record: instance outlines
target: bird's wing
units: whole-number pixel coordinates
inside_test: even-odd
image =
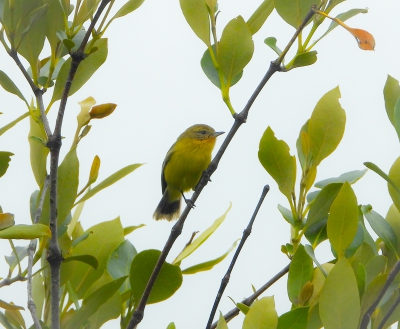
[[[164,170],[167,164],[171,158],[171,157],[173,153],[173,149],[175,145],[175,144],[171,146],[171,147],[167,153],[162,165],[161,179],[162,191],[163,195],[167,187],[167,183],[165,179],[164,172]]]

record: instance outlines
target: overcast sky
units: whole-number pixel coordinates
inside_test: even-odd
[[[399,153],[397,136],[386,115],[382,91],[388,73],[400,80],[399,42],[400,38],[400,1],[346,1],[332,11],[333,16],[353,8],[369,8],[369,14],[361,14],[345,23],[352,27],[365,29],[375,36],[376,51],[360,51],[354,38],[342,28],[337,28],[317,45],[318,61],[312,66],[274,75],[252,107],[247,123],[240,128],[221,161],[218,169],[196,203],[196,208],[189,215],[183,232],[167,258],[171,262],[181,250],[193,231],[203,231],[233,203],[232,208],[225,221],[212,238],[182,264],[182,268],[212,259],[226,252],[235,240],[241,237],[265,184],[269,184],[271,189],[257,217],[252,234],[246,243],[219,308],[224,314],[234,306],[227,295],[238,301],[252,293],[251,284],[258,288],[289,263],[287,257],[280,252],[281,245],[289,242],[289,227],[277,210],[277,204],[287,205],[286,199],[260,164],[257,156],[259,141],[265,129],[270,125],[278,138],[286,141],[293,155],[299,131],[324,93],[339,85],[343,97],[339,100],[347,115],[345,135],[337,150],[318,167],[317,181],[350,171],[364,169],[363,161],[374,162],[387,172]],[[63,129],[62,157],[70,147],[76,127],[76,116],[79,111],[78,102],[92,95],[98,103],[114,102],[119,106],[109,118],[94,122],[89,135],[83,139],[78,148],[82,184],[86,182],[92,160],[96,154],[101,158],[100,181],[124,166],[134,163],[146,163],[119,183],[103,191],[86,203],[82,216],[82,225],[86,229],[99,222],[121,217],[123,226],[143,224],[147,226],[127,236],[138,251],[163,248],[173,223],[153,220],[152,214],[161,197],[160,170],[165,154],[180,133],[193,124],[205,123],[220,131],[228,131],[234,121],[221,99],[219,90],[205,77],[198,63],[206,47],[189,28],[180,10],[179,1],[146,1],[137,11],[114,22],[105,35],[109,40],[109,52],[107,61],[86,85],[69,99]],[[173,320],[179,329],[204,328],[221,279],[231,261],[229,257],[211,271],[185,277],[181,289],[166,302],[147,306],[140,329],[165,328]],[[37,187],[29,165],[28,119],[1,137],[1,150],[14,152],[8,173],[1,178],[0,203],[4,211],[14,213],[17,224],[29,223],[29,196]],[[282,50],[294,32],[274,11],[264,26],[254,37],[255,50],[252,62],[245,68],[242,80],[231,89],[232,103],[237,112],[241,110],[276,56],[263,42],[266,37],[275,36]],[[359,204],[370,204],[384,217],[391,203],[385,182],[374,173],[369,172],[354,186]],[[219,35],[228,21],[240,14],[247,20],[261,1],[220,0],[217,30]],[[16,96],[1,91],[1,127],[27,110]],[[28,100],[32,92],[3,50],[0,54],[0,68],[13,78]],[[290,310],[284,279],[267,291],[266,296],[275,295],[278,315]],[[0,299],[8,300],[10,295],[16,304],[26,304],[25,283],[0,290]],[[321,263],[332,258],[328,244],[324,243],[315,251]],[[229,324],[230,329],[240,329],[244,318],[240,316]],[[2,243],[0,250],[7,255],[11,253],[7,244]],[[56,108],[50,112],[50,121],[53,128]],[[110,322],[103,328],[117,328],[118,322]],[[6,266],[2,263],[0,276],[6,276]],[[319,28],[321,34],[327,29],[329,21]],[[217,149],[220,145],[224,135],[218,138]]]

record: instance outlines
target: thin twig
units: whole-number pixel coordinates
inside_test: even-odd
[[[19,274],[12,278],[5,278],[1,281],[0,282],[0,288],[4,287],[2,286],[7,286],[13,284],[15,282],[21,281],[26,281],[27,279],[21,275]]]
[[[28,249],[28,279],[27,286],[28,302],[27,306],[31,314],[36,329],[41,329],[41,325],[37,316],[36,311],[36,306],[33,299],[32,294],[32,280],[33,260],[33,256],[36,250],[37,242],[37,238],[30,241]],[[38,205],[35,215],[34,220],[34,224],[38,223],[41,217],[42,213],[43,206],[45,198],[49,184],[49,176],[47,176],[44,183]]]
[[[314,14],[313,9],[312,8],[306,16],[304,21],[297,30],[282,54],[278,58],[275,62],[271,62],[269,69],[253,93],[243,110],[238,114],[234,114],[234,123],[213,160],[211,162],[206,170],[203,174],[191,198],[191,204],[194,204],[204,188],[210,180],[210,178],[217,168],[219,162],[235,134],[242,124],[246,122],[249,110],[257,97],[265,85],[274,73],[281,70],[280,63],[281,65],[284,56],[299,34]],[[144,310],[151,291],[161,269],[175,241],[182,231],[184,223],[188,215],[192,208],[188,204],[183,211],[179,219],[173,227],[169,237],[151,275],[137,307],[126,329],[132,329],[136,328],[143,318],[144,314]]]
[[[289,264],[279,272],[265,284],[253,294],[240,302],[243,304],[249,306],[253,303],[256,298],[257,298],[271,286],[287,273],[288,273],[290,264]],[[228,322],[236,316],[238,315],[240,310],[236,307],[224,315],[225,321]],[[210,329],[215,329],[217,325],[217,322],[214,322],[211,327]]]
[[[72,59],[71,65],[64,89],[62,95],[53,134],[49,137],[47,145],[50,150],[50,227],[52,234],[49,244],[47,259],[50,265],[51,279],[51,329],[60,329],[60,269],[63,258],[61,252],[58,242],[57,217],[57,203],[58,197],[57,192],[59,156],[61,145],[61,131],[64,115],[69,94],[73,80],[79,65],[85,58],[84,50],[90,36],[96,23],[110,0],[102,0],[92,21],[86,33],[78,50],[71,55]]]
[[[383,329],[385,325],[385,324],[389,318],[393,313],[397,307],[400,303],[400,293],[399,295],[395,301],[394,302],[390,309],[389,309],[387,313],[383,318],[377,329]]]
[[[224,291],[230,279],[230,276],[233,270],[233,268],[244,244],[251,233],[253,224],[260,208],[269,190],[269,185],[265,185],[257,205],[251,218],[245,230],[243,231],[243,235],[239,245],[236,251],[229,267],[221,282],[221,284],[213,305],[206,327],[206,329],[210,328],[216,312]]]
[[[385,284],[380,293],[373,304],[370,307],[363,316],[361,321],[360,328],[361,329],[367,329],[371,317],[373,313],[379,304],[379,303],[390,286],[399,272],[400,270],[400,260],[396,262],[396,263],[391,271],[388,276]]]

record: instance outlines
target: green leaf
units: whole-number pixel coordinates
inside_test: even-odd
[[[250,307],[242,303],[239,302],[235,304],[236,306],[242,313],[246,315],[250,309]]]
[[[59,40],[56,34],[57,31],[64,30],[64,14],[62,6],[60,2],[61,1],[46,0],[42,1],[48,5],[48,9],[46,17],[46,36],[52,49],[52,53],[55,53],[57,45]]]
[[[155,250],[146,250],[137,254],[133,259],[130,272],[130,283],[136,306],[138,304],[149,279],[159,258],[161,251]],[[150,304],[159,302],[169,298],[178,290],[182,283],[182,274],[179,266],[170,264],[166,262],[164,263],[151,292],[147,303]]]
[[[367,13],[369,9],[352,9],[348,11],[340,14],[336,16],[336,18],[343,22],[353,17],[358,14],[363,13]],[[322,36],[312,43],[314,45],[318,42],[339,25],[334,21],[332,21],[327,30]],[[341,0],[339,1],[331,1],[329,7],[332,8],[336,5],[332,2],[341,2],[345,0]]]
[[[269,37],[264,40],[264,43],[268,46],[274,51],[275,51],[278,56],[280,56],[282,52],[280,48],[278,47],[276,43],[277,43],[277,39],[274,37]]]
[[[400,88],[399,81],[392,77],[393,76],[388,75],[383,91],[384,95],[386,112],[391,123],[394,125],[394,111],[396,103],[400,97]]]
[[[293,217],[292,211],[284,207],[279,204],[278,205],[278,209],[282,215],[285,220],[294,227],[295,227],[295,223]]]
[[[10,213],[0,213],[0,230],[2,230],[12,226],[15,225],[14,215]]]
[[[397,209],[400,209],[400,187],[399,189],[400,183],[400,157],[398,157],[393,164],[389,171],[388,179],[388,190],[394,204],[396,205]]]
[[[310,146],[313,158],[314,165],[318,166],[320,162],[335,150],[339,144],[344,133],[346,119],[346,115],[338,100],[341,97],[339,88],[336,87],[324,95],[318,102],[310,118],[308,126],[308,132],[310,139]]]
[[[172,321],[167,327],[166,329],[176,329],[176,327],[174,323]]]
[[[385,219],[389,224],[392,228],[396,236],[399,243],[400,245],[400,214],[398,210],[394,204],[392,204],[389,209],[386,215]],[[397,249],[399,249],[400,250],[398,244]]]
[[[30,148],[30,160],[33,173],[36,181],[40,189],[43,186],[45,178],[47,174],[46,166],[47,164],[47,157],[49,153],[49,149],[29,137],[34,136],[41,138],[43,140],[47,140],[45,133],[38,123],[30,116],[30,129],[28,137]]]
[[[354,329],[358,328],[358,323],[360,315],[360,303],[357,282],[353,271],[347,259],[343,257],[341,257],[330,272],[327,278],[320,294],[319,305],[319,311],[321,319],[325,329],[337,329],[339,328]]]
[[[82,61],[78,68],[76,73],[70,90],[69,95],[73,95],[77,91],[87,82],[94,73],[105,61],[107,57],[108,51],[107,39],[99,39],[96,43],[97,50],[86,57],[84,61]],[[62,95],[69,72],[71,64],[71,58],[68,58],[62,66],[58,75],[51,100],[51,104],[60,99]]]
[[[27,112],[25,113],[9,123],[4,126],[0,128],[0,136],[4,134],[7,131],[13,127],[22,120],[30,115],[30,112]]]
[[[306,283],[311,281],[314,269],[312,260],[305,250],[303,245],[300,244],[297,249],[290,264],[289,269],[287,285],[288,292],[288,296],[291,302],[296,306],[299,304],[299,298],[303,287]]]
[[[308,119],[302,127],[300,131],[299,136],[296,142],[296,147],[298,155],[298,158],[302,168],[305,170],[310,167],[311,152],[310,145],[310,137],[308,133],[309,119]]]
[[[142,227],[147,226],[144,224],[139,224],[141,225],[133,226],[129,226],[124,228],[124,236],[126,236],[131,233],[137,229],[141,228]]]
[[[364,228],[360,221],[359,223],[358,221],[358,226],[356,234],[353,240],[349,246],[345,251],[345,257],[347,258],[351,258],[349,257],[353,256],[357,249],[361,246],[364,241]]]
[[[309,245],[305,245],[304,248],[306,252],[311,258],[315,264],[316,264],[318,268],[325,277],[327,276],[327,272],[326,274],[325,270],[318,261],[315,256],[313,248]]]
[[[32,297],[34,302],[36,306],[36,313],[39,319],[41,317],[43,309],[45,298],[45,291],[43,277],[40,272],[39,274],[34,275],[32,279]],[[42,326],[42,329],[46,328]]]
[[[66,325],[66,329],[80,328],[87,320],[91,316],[96,313],[96,311],[116,293],[127,277],[126,276],[110,282],[95,291],[89,296],[83,300],[82,306],[79,310],[75,312]]]
[[[248,20],[247,22],[246,22],[252,35],[253,35],[258,32],[269,16],[274,8],[274,5],[273,0],[264,0]]]
[[[203,55],[200,63],[203,71],[207,77],[214,85],[220,89],[221,89],[221,85],[219,76],[218,72],[213,63],[211,57],[209,49],[207,49],[204,53]],[[232,86],[236,84],[241,78],[243,74],[243,70],[242,69],[232,80],[230,86]],[[223,76],[225,84],[227,83],[227,79]],[[215,45],[213,45],[212,48],[215,54]]]
[[[378,256],[375,256],[366,264],[365,269],[366,278],[365,281],[366,285],[369,285],[379,274],[385,270],[387,263],[387,259],[386,257],[381,255],[376,255]]]
[[[329,184],[336,183],[343,183],[348,182],[349,184],[353,184],[355,183],[364,176],[367,171],[367,169],[363,169],[365,170],[356,170],[352,171],[342,174],[338,177],[330,178],[317,182],[314,186],[318,188],[323,188]]]
[[[98,267],[98,262],[96,258],[94,256],[90,255],[78,255],[74,256],[71,256],[64,259],[63,262],[76,261],[82,262],[88,265],[89,265],[96,270]]]
[[[317,52],[315,51],[311,51],[309,52],[303,53],[296,55],[296,56],[290,69],[307,66],[314,64],[317,60]]]
[[[226,26],[223,31],[219,44],[218,62],[224,75],[227,80],[227,84],[230,86],[234,78],[241,72],[251,59],[254,51],[254,44],[252,39],[252,35],[242,16],[239,16],[231,20]]]
[[[344,255],[346,249],[352,242],[356,234],[358,227],[358,206],[355,194],[350,185],[346,181],[343,185],[336,198],[332,203],[327,223],[327,233],[333,249],[335,250],[339,258]]]
[[[8,92],[16,95],[17,96],[26,103],[27,107],[29,105],[21,92],[11,79],[8,77],[6,73],[0,70],[0,85]]]
[[[80,203],[87,200],[105,188],[115,183],[126,176],[131,173],[142,165],[143,164],[133,164],[125,167],[119,170],[101,182],[93,188],[86,193],[83,197],[76,202],[76,204]]]
[[[396,247],[398,246],[398,241],[395,233],[388,222],[380,215],[372,209],[373,208],[369,205],[365,206],[361,206],[361,209],[365,217],[368,221],[375,233],[380,237],[387,247],[391,249],[397,256],[398,254]]]
[[[308,318],[308,312],[310,307],[299,307],[281,315],[278,320],[278,324],[277,329],[305,329],[307,328]]]
[[[305,227],[306,230],[315,224],[327,217],[329,213],[332,204],[344,184],[338,183],[332,183],[322,188],[320,192],[316,197],[310,207],[309,213],[307,217],[307,221]]]
[[[0,299],[0,308],[2,308],[8,310],[25,310],[24,307],[16,305],[12,303],[11,304],[4,301]]]
[[[6,172],[9,166],[9,162],[11,161],[11,156],[15,155],[14,154],[10,152],[2,151],[0,151],[0,177],[2,177]]]
[[[21,262],[28,254],[28,246],[23,247],[21,246],[15,246],[15,250],[17,251],[18,259],[16,256],[13,250],[12,254],[9,256],[5,256],[5,259],[8,265],[9,265],[9,270],[11,274],[16,266],[17,266],[18,262]]]
[[[79,162],[76,151],[76,147],[73,147],[66,155],[64,159],[59,167],[58,174],[58,183],[57,187],[58,193],[58,198],[57,219],[58,225],[61,225],[64,221],[73,208],[77,193],[79,182]]]
[[[227,215],[230,210],[232,205],[230,203],[230,205],[223,215],[216,219],[213,224],[197,237],[192,243],[185,247],[182,251],[175,259],[172,263],[173,264],[179,264],[182,260],[186,258],[201,246],[216,230],[222,223],[225,219]]]
[[[74,22],[76,26],[80,26],[81,25],[88,20],[93,17],[93,15],[100,1],[101,0],[84,0],[79,8],[78,14],[76,16]]]
[[[113,279],[116,279],[125,276],[129,275],[132,261],[137,253],[136,249],[129,240],[126,240],[118,246],[112,253],[107,263],[107,270]],[[130,285],[129,280],[126,280],[120,288],[120,293],[122,294],[129,290],[130,290]]]
[[[274,297],[263,297],[252,304],[249,311],[246,315],[244,320],[242,329],[276,329],[278,322],[278,316],[275,307]]]
[[[228,329],[228,327],[224,317],[221,312],[220,313],[216,329]]]
[[[194,32],[207,46],[211,46],[210,41],[210,29],[209,16],[207,6],[204,0],[180,0],[181,9],[186,20],[191,28]]]
[[[278,13],[285,21],[296,29],[300,26],[303,21],[313,5],[317,5],[319,2],[315,0],[274,0],[275,7]]]
[[[137,9],[143,4],[144,0],[129,0],[119,9],[112,19],[113,20],[124,16],[132,12]]]
[[[0,239],[24,239],[29,240],[47,236],[47,237],[51,237],[51,232],[49,227],[45,225],[41,224],[35,224],[31,225],[19,224],[0,231]]]
[[[75,246],[71,251],[69,257],[81,255],[90,255],[97,259],[98,263],[98,267],[97,270],[82,262],[72,262],[62,263],[61,268],[61,287],[69,281],[80,299],[84,296],[89,287],[102,276],[103,271],[106,269],[108,260],[112,252],[124,241],[123,230],[119,217],[111,221],[105,221],[89,228],[86,232],[94,232],[89,237]]]
[[[193,274],[204,271],[207,271],[211,269],[216,265],[226,258],[227,255],[236,247],[237,243],[240,240],[238,240],[234,242],[234,243],[228,251],[221,256],[212,260],[195,265],[185,269],[186,270],[182,270],[182,274]]]
[[[295,157],[290,155],[288,145],[283,140],[279,140],[275,137],[274,133],[269,126],[264,133],[260,141],[258,156],[260,161],[263,166],[272,177],[276,181],[281,192],[286,196],[288,200],[291,200],[296,178],[296,162]]]
[[[394,126],[399,139],[400,141],[400,98],[399,98],[395,105],[394,112]]]

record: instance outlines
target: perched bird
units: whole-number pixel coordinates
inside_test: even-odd
[[[217,132],[210,126],[203,124],[197,124],[190,127],[183,132],[169,150],[162,165],[161,182],[163,196],[153,215],[156,220],[165,219],[169,221],[179,218],[180,212],[181,195],[185,198],[183,193],[195,188],[199,181],[204,170],[206,170],[211,160],[211,154],[216,142],[216,137],[225,132]]]

